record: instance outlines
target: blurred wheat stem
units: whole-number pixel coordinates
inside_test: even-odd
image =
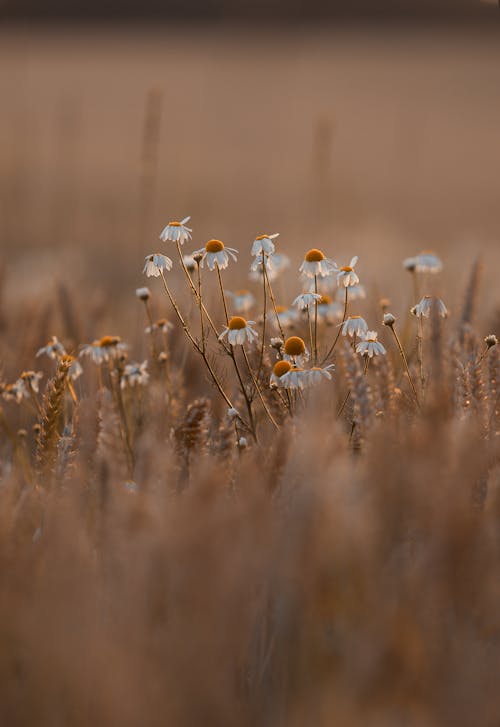
[[[265,253],[262,253],[262,272],[263,294],[263,318],[262,339],[260,351],[259,363],[256,376],[257,381],[259,379],[263,364],[265,344],[266,331],[267,315],[267,296],[266,275],[265,271],[266,265],[266,257]]]
[[[245,386],[236,358],[233,345],[229,344],[227,348],[223,343],[223,347],[230,357],[233,363],[235,370],[246,405],[251,426],[252,434],[256,442],[256,432],[252,408],[252,403]],[[218,263],[215,263],[216,267],[220,291],[223,303],[226,325],[229,326],[229,318],[227,305],[222,278],[222,275]]]
[[[211,317],[198,293],[197,289],[187,268],[185,264],[180,245],[178,240],[176,244],[180,261],[190,287],[194,295],[206,316],[209,324],[217,339],[219,334],[219,333]]]
[[[267,271],[267,269],[264,258],[263,261],[263,268],[269,292],[269,294],[273,307],[281,337],[284,341],[285,337],[284,332],[280,321],[274,294],[269,277]]]
[[[318,358],[317,341],[317,333],[318,311],[318,302],[315,298],[314,305],[314,364],[316,367]],[[318,290],[317,275],[314,275],[314,290],[315,294],[318,294]]]
[[[258,395],[260,399],[264,409],[268,417],[277,430],[279,430],[279,426],[273,417],[266,403],[262,393],[259,385],[252,371],[247,355],[246,351],[244,346],[242,346],[242,350],[246,365],[251,378]]]
[[[342,329],[343,324],[346,320],[348,304],[348,286],[345,289],[345,295],[343,315],[341,322],[339,326],[338,332],[331,347],[322,362],[322,365],[329,359],[333,352],[336,346],[340,336]]]
[[[340,417],[343,411],[351,396],[352,391],[353,390],[349,389],[339,409],[337,414],[337,418],[341,418]],[[363,370],[363,373],[366,377],[370,360],[370,359],[367,355],[366,357]]]
[[[221,383],[211,365],[204,350],[199,345],[193,337],[187,326],[181,313],[175,301],[167,284],[163,271],[162,270],[161,275],[165,290],[176,315],[188,339],[195,349],[201,356],[217,389],[228,406],[230,408],[234,408],[233,404],[223,388]],[[253,432],[253,428],[246,423],[238,413],[238,417],[246,429]]]
[[[150,343],[152,359],[155,361],[157,360],[157,355],[155,339],[154,330],[154,324],[152,315],[151,310],[148,299],[143,299],[144,304],[146,313],[146,317],[149,324],[151,333],[150,338]]]
[[[308,329],[309,333],[309,341],[310,349],[312,352],[314,347],[313,336],[312,323],[311,318],[309,306],[308,305],[306,309],[307,311]]]
[[[121,387],[121,380],[122,372],[119,364],[117,361],[113,371],[113,363],[110,359],[108,366],[111,390],[115,399],[118,409],[122,426],[122,439],[124,443],[130,479],[132,478],[134,469],[135,459],[131,441],[130,430],[127,418],[126,410],[124,405]]]
[[[202,298],[202,285],[200,265],[199,259],[196,263],[197,267],[198,298],[198,305],[200,318],[201,340],[202,351],[205,352],[206,348],[205,338],[203,317]]]
[[[408,364],[407,358],[399,338],[395,329],[394,324],[388,326],[391,330],[403,362],[404,367],[406,371],[408,378],[415,400],[417,407],[420,407],[418,396],[410,371]]]
[[[417,324],[418,328],[417,337],[417,357],[419,368],[420,378],[422,391],[424,391],[425,385],[425,377],[423,359],[423,317],[418,315],[418,320]]]

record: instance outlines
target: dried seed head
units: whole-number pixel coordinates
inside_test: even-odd
[[[484,340],[488,348],[490,348],[498,344],[498,340],[497,336],[493,334],[488,334],[490,335],[486,336]]]
[[[286,354],[292,356],[298,356],[304,354],[306,350],[305,344],[302,338],[297,336],[293,336],[288,338],[285,342],[284,349]]]
[[[284,341],[279,337],[274,337],[270,339],[271,347],[277,350],[277,351],[281,351],[282,348],[284,344]]]
[[[214,253],[221,252],[224,248],[224,244],[222,241],[215,239],[211,239],[213,240],[210,240],[206,243],[205,248],[207,253]]]
[[[168,353],[164,351],[161,351],[158,356],[158,362],[162,364],[167,362],[168,360]]]
[[[244,449],[246,448],[248,443],[246,438],[244,437],[240,437],[238,441],[238,445],[239,449]]]
[[[240,330],[246,328],[247,324],[246,320],[242,317],[238,316],[233,316],[229,321],[228,326],[229,330]]]
[[[281,360],[283,361],[279,361],[274,365],[273,372],[279,378],[291,370],[292,367],[290,362],[286,360]]]
[[[385,313],[383,317],[383,324],[392,328],[396,320],[396,318],[393,314],[389,313]]]
[[[140,287],[142,288],[137,288],[135,292],[137,298],[138,298],[143,301],[147,301],[150,297],[150,292],[148,288],[146,287]]]
[[[320,262],[325,259],[325,256],[321,250],[313,248],[308,251],[305,256],[305,262]]]
[[[203,254],[201,253],[196,253],[194,254],[193,255],[193,259],[198,266],[203,258]]]

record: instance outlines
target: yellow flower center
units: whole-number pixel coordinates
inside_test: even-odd
[[[340,268],[340,270],[344,272],[352,272],[353,270],[353,268],[349,266],[345,266]]]
[[[328,295],[323,295],[322,294],[321,299],[319,302],[320,305],[329,305],[333,302],[332,298]]]
[[[359,319],[362,317],[358,315],[354,315],[349,317],[351,320],[355,319]]]
[[[245,296],[249,294],[249,291],[244,289],[241,289],[236,291],[236,295],[241,296]]]
[[[170,221],[168,224],[168,226],[178,227],[181,226],[181,223],[176,221]]]
[[[258,241],[268,238],[268,235],[264,234],[263,234],[256,237],[255,240]]]
[[[434,251],[430,250],[424,250],[419,253],[421,255],[435,255]]]
[[[110,336],[108,335],[103,337],[96,343],[100,347],[110,347],[115,346],[121,341],[120,337],[116,336]]]
[[[229,330],[239,330],[243,329],[247,326],[247,322],[246,321],[243,317],[235,316],[230,319],[228,326]]]
[[[156,325],[159,327],[162,327],[168,323],[168,322],[166,318],[163,318],[158,320]]]
[[[325,259],[325,257],[322,251],[318,249],[313,248],[308,251],[305,256],[305,261],[310,262],[319,262]]]
[[[279,314],[286,313],[288,309],[286,306],[282,305],[277,305],[276,308],[276,312]]]
[[[214,253],[221,252],[224,248],[224,244],[221,240],[211,239],[213,240],[208,241],[205,246],[206,252],[210,253]]]
[[[286,354],[292,356],[297,356],[301,355],[305,353],[305,344],[302,338],[296,336],[292,336],[285,341],[284,349]]]
[[[273,372],[277,377],[280,377],[287,373],[292,367],[289,361],[281,360],[274,365]]]

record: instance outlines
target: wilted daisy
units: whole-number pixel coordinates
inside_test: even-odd
[[[38,350],[36,354],[36,358],[45,353],[49,358],[53,359],[57,359],[65,354],[65,350],[63,345],[59,342],[56,336],[52,336],[51,340],[43,347]]]
[[[189,254],[183,254],[182,258],[184,265],[189,272],[194,272],[197,266],[196,260],[194,259],[193,255]]]
[[[309,293],[303,293],[296,297],[292,304],[301,310],[305,310],[313,306],[321,301],[322,297],[320,294],[307,292]]]
[[[24,398],[29,398],[30,394],[24,382],[20,379],[12,384],[6,385],[3,389],[2,393],[2,397],[7,401],[14,401],[19,404]]]
[[[343,306],[334,300],[328,295],[323,294],[318,304],[318,316],[328,323],[334,323],[342,319],[343,313]]]
[[[327,277],[337,270],[336,264],[332,261],[325,257],[324,253],[318,249],[310,249],[306,254],[304,259],[299,269],[303,276],[308,278],[321,277]]]
[[[448,311],[444,303],[441,299],[432,296],[426,295],[421,300],[419,303],[411,308],[411,313],[417,317],[429,317],[432,307],[435,306],[438,314],[440,317],[445,318],[448,316]]]
[[[141,364],[137,363],[127,364],[125,367],[121,378],[120,385],[123,390],[127,386],[133,387],[139,385],[143,386],[148,384],[149,380],[149,374],[147,370],[148,361],[143,361]]]
[[[116,336],[105,336],[100,339],[94,341],[90,344],[83,345],[80,352],[79,356],[87,356],[91,357],[95,364],[99,364],[105,361],[108,361],[126,348],[126,344],[122,343],[120,337]]]
[[[151,294],[149,288],[145,287],[141,287],[136,289],[135,294],[137,298],[143,301],[147,301],[150,298]]]
[[[359,342],[356,347],[356,352],[364,356],[371,357],[386,354],[386,350],[382,343],[377,340],[377,331],[367,331],[362,341]]]
[[[354,268],[358,261],[358,257],[354,256],[351,260],[348,266],[341,267],[337,272],[337,282],[338,286],[346,288],[350,287],[355,286],[359,283],[359,279],[357,275],[354,270]]]
[[[203,267],[205,260],[209,269],[214,271],[216,264],[220,270],[228,267],[230,256],[234,261],[238,260],[236,256],[238,251],[232,248],[226,247],[222,241],[216,239],[212,239],[207,242],[204,248],[198,250],[193,253],[193,256],[198,254],[202,255],[200,265]]]
[[[320,383],[325,380],[332,380],[332,373],[335,367],[334,364],[330,364],[323,368],[319,367],[313,367],[305,372],[307,376],[309,385],[314,385]]]
[[[25,385],[36,393],[39,393],[39,382],[43,377],[43,372],[26,371],[20,374],[20,378]]]
[[[259,254],[272,255],[275,251],[275,247],[273,241],[275,239],[279,236],[279,233],[275,233],[271,235],[260,235],[256,237],[252,245],[251,254],[253,257]]]
[[[174,328],[173,324],[166,319],[167,318],[162,318],[157,321],[151,326],[145,327],[145,333],[149,334],[155,331],[159,331],[163,333],[167,333]]]
[[[285,388],[285,382],[282,377],[291,370],[292,364],[287,360],[281,360],[274,364],[272,373],[270,379],[270,385],[275,386],[279,388]]]
[[[403,265],[408,271],[412,272],[414,271],[420,273],[437,273],[441,271],[443,266],[442,262],[436,254],[430,251],[423,251],[416,256],[407,258],[403,261]]]
[[[244,313],[249,311],[253,307],[255,303],[255,298],[251,292],[247,290],[242,289],[235,292],[225,291],[227,297],[229,297],[232,301],[233,306],[236,312],[240,313]]]
[[[229,321],[228,326],[224,327],[223,333],[219,336],[219,340],[221,340],[227,336],[228,342],[232,345],[242,345],[246,342],[252,343],[258,337],[258,333],[251,327],[256,323],[253,321],[248,321],[239,316],[234,316]]]
[[[289,389],[297,389],[302,390],[308,387],[310,383],[308,372],[304,370],[301,366],[293,366],[288,372],[283,375],[282,380],[282,387]]]
[[[192,229],[185,226],[185,225],[190,219],[189,215],[179,222],[177,221],[172,221],[168,223],[159,236],[162,241],[166,241],[169,240],[174,242],[178,242],[182,245],[186,240],[191,239],[191,235]]]
[[[171,270],[173,264],[171,259],[159,253],[153,253],[145,257],[146,262],[143,271],[147,277],[159,277],[164,270],[169,271]]]
[[[254,281],[258,282],[262,282],[262,266],[265,261],[267,277],[269,281],[273,281],[285,270],[290,266],[290,258],[285,254],[281,253],[277,253],[267,256],[260,253],[255,258],[251,265],[250,269],[249,278]]]
[[[365,287],[361,284],[357,284],[349,286],[349,300],[352,301],[358,300],[366,298],[366,292]],[[344,289],[339,288],[336,294],[338,300],[343,302],[345,297]]]
[[[365,320],[361,316],[357,315],[355,316],[349,316],[345,321],[342,326],[342,335],[351,337],[355,336],[360,337],[364,336],[368,329],[368,326]]]
[[[285,360],[292,361],[295,365],[302,366],[309,358],[309,353],[303,339],[297,336],[293,336],[286,339],[283,350]]]

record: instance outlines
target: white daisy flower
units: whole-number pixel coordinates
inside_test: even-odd
[[[246,313],[254,306],[255,302],[255,298],[251,292],[247,290],[242,289],[235,292],[225,291],[226,295],[232,300],[233,306],[237,313]]]
[[[377,331],[367,331],[362,341],[359,342],[356,347],[356,352],[364,356],[371,357],[386,354],[386,350],[382,343],[377,340]]]
[[[113,358],[120,352],[126,350],[126,344],[122,343],[120,337],[116,336],[105,336],[100,339],[94,341],[90,344],[86,344],[82,346],[79,356],[89,356],[95,364],[100,364]]]
[[[197,266],[196,261],[193,256],[194,255],[188,254],[184,254],[182,257],[184,265],[189,272],[193,272],[195,271]]]
[[[246,342],[253,343],[258,336],[258,333],[251,326],[256,324],[254,321],[248,321],[239,316],[234,316],[229,320],[229,324],[224,329],[222,333],[219,337],[220,340],[227,336],[228,342],[232,345],[242,345]]]
[[[145,327],[145,333],[149,334],[156,330],[161,332],[166,333],[170,332],[174,328],[173,324],[166,319],[162,318],[157,321],[151,326]]]
[[[284,359],[290,361],[295,365],[301,367],[309,358],[309,353],[303,339],[297,336],[293,336],[286,339],[283,351]]]
[[[342,319],[343,315],[344,306],[337,302],[332,300],[332,298],[328,295],[323,294],[318,305],[318,315],[320,318],[328,323],[332,324]]]
[[[443,301],[436,297],[425,295],[418,304],[411,308],[411,313],[417,317],[429,317],[432,307],[435,306],[438,314],[440,317],[445,318],[449,315],[448,311]]]
[[[308,378],[308,383],[311,385],[315,385],[322,382],[324,379],[331,380],[332,378],[332,373],[335,367],[334,364],[330,364],[323,368],[319,367],[313,367],[305,372]]]
[[[316,276],[323,278],[329,276],[338,269],[335,263],[327,258],[321,250],[317,249],[310,249],[306,254],[304,260],[299,269],[303,276],[307,278],[313,278]]]
[[[137,298],[143,301],[147,301],[150,298],[151,294],[149,288],[145,287],[141,287],[136,289],[135,294]]]
[[[366,292],[365,287],[361,284],[357,284],[349,286],[349,300],[353,301],[366,298]],[[343,302],[345,298],[345,293],[340,287],[337,291],[336,296],[338,300]]]
[[[139,385],[144,386],[148,384],[149,380],[149,374],[147,370],[148,361],[146,360],[141,363],[137,363],[127,364],[124,369],[120,383],[122,390],[128,386],[133,387]]]
[[[284,375],[288,373],[292,369],[292,364],[287,360],[281,360],[276,362],[273,368],[270,379],[270,385],[280,388],[285,388],[285,382],[283,379]]]
[[[342,335],[351,337],[355,336],[359,337],[363,337],[368,330],[368,325],[364,319],[360,316],[356,315],[357,316],[349,316],[345,321],[342,326]]]
[[[314,306],[315,303],[319,303],[323,297],[319,294],[310,292],[308,293],[303,293],[296,297],[292,304],[292,305],[296,306],[301,310],[305,310],[309,308]]]
[[[359,279],[357,275],[354,270],[354,268],[358,261],[358,257],[354,256],[351,260],[348,266],[341,267],[337,272],[337,282],[338,286],[346,288],[358,285]]]
[[[308,372],[299,366],[293,366],[289,371],[282,376],[282,384],[283,388],[292,389],[297,389],[302,390],[307,388],[310,382]]]
[[[297,310],[281,305],[276,305],[276,315],[274,310],[268,313],[268,320],[274,328],[278,329],[279,327],[276,318],[278,318],[281,328],[286,329],[293,328],[296,324],[299,318],[299,314]],[[262,317],[258,320],[261,321]]]
[[[412,272],[414,271],[420,273],[438,273],[442,270],[443,266],[442,262],[438,256],[431,251],[423,251],[416,256],[408,258],[403,261],[403,265],[408,271]]]
[[[31,388],[35,393],[39,393],[39,382],[43,377],[43,372],[25,371],[20,376],[21,381],[30,389]]]
[[[238,260],[236,256],[238,251],[232,248],[226,247],[222,241],[215,239],[207,241],[205,248],[193,252],[193,256],[198,254],[202,255],[200,264],[202,268],[206,259],[208,268],[212,271],[214,271],[216,264],[220,270],[224,269],[228,267],[230,256],[234,261]]]
[[[38,350],[36,354],[36,358],[43,354],[45,354],[50,358],[54,360],[64,355],[65,355],[65,350],[62,344],[58,340],[56,336],[52,336],[51,340],[43,347]]]
[[[83,373],[83,369],[81,365],[78,360],[75,359],[71,365],[68,372],[69,376],[72,381],[76,381],[82,374]]]
[[[143,271],[147,277],[159,277],[164,270],[169,271],[172,269],[173,264],[171,259],[159,253],[153,253],[145,257],[146,262]]]
[[[268,280],[273,281],[285,270],[290,266],[290,258],[286,255],[282,253],[275,253],[268,256],[261,254],[256,255],[250,269],[249,278],[256,282],[262,282],[262,266],[265,261]]]
[[[273,241],[275,239],[279,236],[279,233],[275,233],[271,235],[260,235],[256,237],[252,245],[251,254],[253,257],[259,254],[272,255],[275,251],[275,247]]]
[[[232,407],[227,409],[227,413],[228,419],[232,422],[240,416],[239,413],[236,408]]]
[[[177,221],[172,221],[167,224],[160,234],[159,238],[163,241],[169,241],[178,242],[182,245],[187,240],[191,239],[191,235],[192,229],[187,227],[185,224],[191,219],[189,215],[179,222]]]
[[[29,392],[24,382],[20,378],[12,384],[4,386],[2,393],[2,397],[7,401],[15,401],[18,405],[25,398],[29,398],[30,396]]]

